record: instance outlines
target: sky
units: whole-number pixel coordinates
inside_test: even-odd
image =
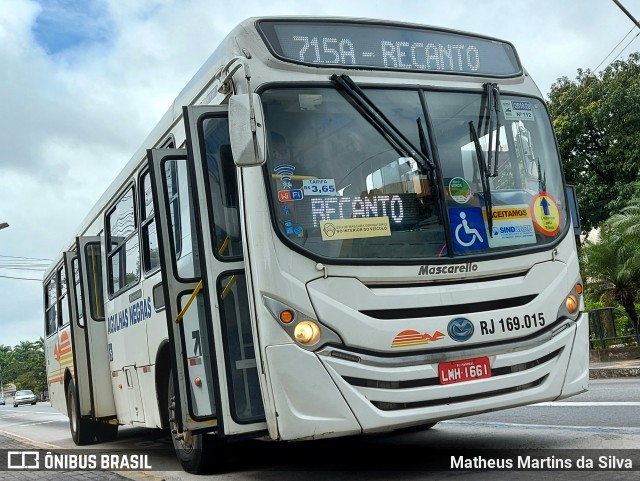
[[[10,227],[0,230],[0,345],[11,346],[43,336],[42,276],[45,267],[73,240],[78,226],[185,85],[228,32],[244,18],[269,15],[311,15],[360,17],[413,22],[474,32],[513,42],[522,62],[545,96],[554,81],[564,76],[574,79],[578,68],[600,71],[614,58],[626,59],[629,53],[640,50],[640,31],[612,0],[485,0],[481,2],[466,0],[386,0],[286,0],[226,2],[214,0],[1,0],[0,27],[0,186],[0,223],[7,222]],[[640,1],[621,0],[628,10],[640,20]]]

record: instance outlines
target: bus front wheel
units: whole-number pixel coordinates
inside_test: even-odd
[[[178,425],[176,421],[175,398],[173,375],[170,373],[167,385],[167,394],[169,425],[174,448],[177,457],[185,471],[194,474],[201,474],[208,471],[215,470],[215,462],[218,466],[223,460],[224,456],[221,451],[222,443],[216,438],[214,434],[192,434],[189,432],[182,432],[178,431]]]

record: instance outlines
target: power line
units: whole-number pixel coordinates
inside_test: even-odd
[[[0,278],[5,278],[9,279],[20,280],[35,281],[42,282],[42,279],[31,278],[15,277],[10,276],[0,275]]]
[[[630,30],[613,49],[609,52],[595,69],[590,70],[594,75],[598,75],[595,72],[610,56],[615,50],[631,33],[636,27],[635,24]],[[561,115],[578,100],[584,95],[586,94],[586,90],[582,90],[572,101],[556,114],[556,118]],[[624,51],[640,34],[640,32],[638,32],[619,52],[617,55],[615,55],[605,68],[609,67]]]
[[[27,260],[35,260],[52,262],[52,259],[41,258],[27,257],[12,256],[6,255],[0,255],[0,258],[20,259]]]

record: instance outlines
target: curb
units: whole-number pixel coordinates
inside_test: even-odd
[[[640,377],[640,367],[633,367],[631,368],[595,368],[589,369],[589,379],[606,379],[630,377]]]

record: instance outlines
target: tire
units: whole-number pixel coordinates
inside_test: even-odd
[[[211,471],[214,465],[219,466],[225,458],[222,452],[222,443],[216,438],[214,434],[201,434],[191,435],[182,439],[177,438],[184,433],[178,431],[177,423],[175,421],[175,395],[172,372],[170,373],[167,385],[167,399],[169,419],[169,426],[174,449],[175,453],[183,468],[186,472],[194,474],[202,474]]]
[[[97,442],[101,443],[104,442],[109,442],[113,441],[117,439],[118,429],[118,424],[111,424],[100,422],[95,422],[94,426],[95,430],[95,435]]]
[[[17,402],[16,404],[15,402],[13,405],[14,408],[17,408],[18,406]]]
[[[67,390],[67,404],[70,427],[72,437],[75,444],[79,446],[92,443],[96,435],[94,422],[90,420],[81,418],[80,413],[78,397],[73,379],[69,383]]]
[[[35,401],[30,404],[32,405],[36,405],[36,402]]]

